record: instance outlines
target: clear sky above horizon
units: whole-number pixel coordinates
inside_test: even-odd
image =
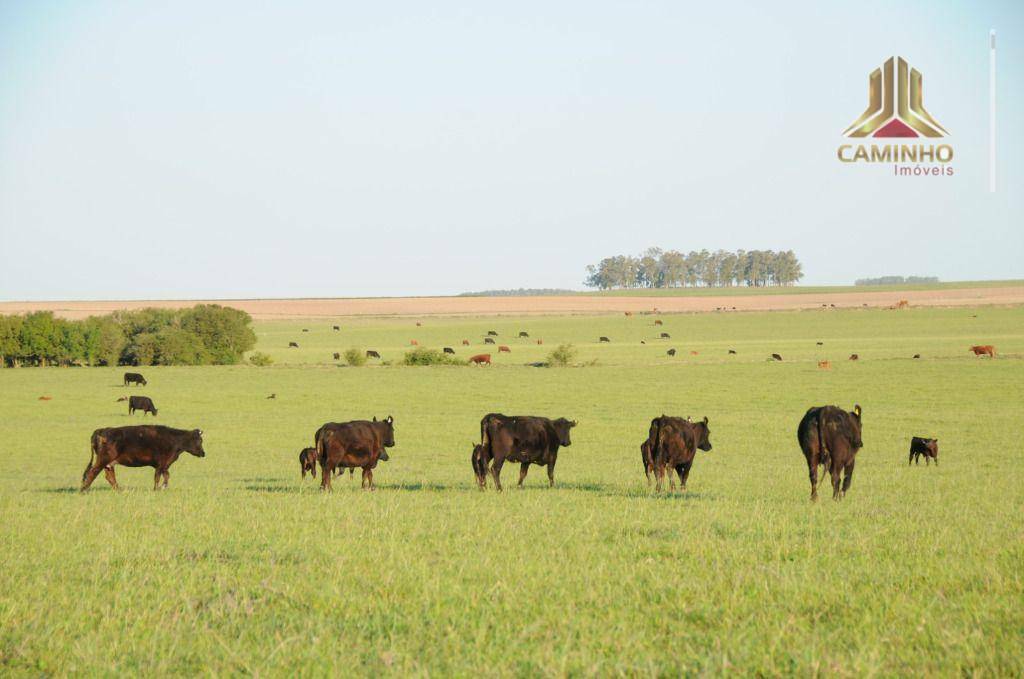
[[[0,2],[0,300],[419,295],[514,287],[581,287],[587,263],[656,246],[668,249],[793,249],[804,264],[805,284],[846,284],[861,276],[936,275],[945,280],[1024,278],[1024,210],[1020,190],[1024,131],[1024,2],[684,2],[363,3],[298,0],[294,2]],[[896,54],[923,73],[924,106],[946,128],[955,153],[953,177],[895,177],[891,165],[846,165],[835,158],[844,130],[867,106],[868,73]],[[988,193],[988,41],[990,28],[998,32],[998,192]]]

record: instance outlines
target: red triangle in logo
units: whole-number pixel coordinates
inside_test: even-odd
[[[918,137],[918,133],[896,117],[874,133],[872,137]]]

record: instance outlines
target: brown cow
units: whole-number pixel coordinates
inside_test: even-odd
[[[413,346],[418,346],[419,344],[417,340],[413,339],[414,340],[410,340],[410,345]]]
[[[640,447],[641,453],[642,463],[649,488],[655,471],[652,442],[650,438],[644,440]],[[675,478],[669,473],[669,485],[671,490],[675,490]],[[687,421],[691,421],[688,416]]]
[[[699,352],[695,350],[691,350],[689,353],[691,354],[689,355],[695,356],[699,355]]]
[[[896,309],[904,309],[909,307],[909,301],[905,299],[900,299],[896,305]]]
[[[977,356],[982,356],[987,355],[994,359],[995,353],[995,347],[991,345],[976,345],[970,347],[969,351],[973,352]]]
[[[817,500],[818,466],[823,464],[830,474],[833,488],[833,499],[837,500],[843,497],[851,485],[856,453],[863,447],[862,436],[861,409],[857,404],[851,413],[834,406],[811,407],[798,424],[798,440],[807,462],[811,487],[811,501]],[[842,475],[842,489],[839,481]]]
[[[416,326],[419,327],[421,327],[421,322],[416,322]]]
[[[826,360],[822,360],[824,361],[818,361],[818,368],[828,370],[832,368],[830,361]]]
[[[389,459],[386,449],[395,445],[393,419],[390,415],[382,421],[356,421],[341,423],[326,423],[315,434],[316,450],[321,469],[321,490],[331,491],[332,471],[339,467],[346,468],[362,467],[362,480],[361,487],[375,490],[372,471],[379,461],[385,461]]]
[[[463,346],[469,346],[470,344],[469,340],[465,339],[463,339],[462,342],[461,342]]]
[[[475,355],[469,358],[470,363],[479,365],[486,364],[488,365],[491,364],[491,354],[478,354],[480,355]]]
[[[161,476],[163,480],[162,488],[166,488],[169,481],[169,468],[184,451],[198,457],[206,456],[202,443],[202,430],[181,430],[159,425],[141,425],[96,429],[91,436],[91,457],[83,475],[81,491],[87,490],[101,470],[112,487],[119,490],[113,467],[118,464],[129,467],[142,467],[147,466],[155,468],[154,490],[160,489]]]
[[[659,319],[657,319],[654,321],[654,325],[657,326],[661,326],[663,325],[663,321]]]
[[[146,413],[151,413],[154,417],[157,416],[157,409],[154,405],[152,400],[148,397],[142,396],[130,396],[128,402],[128,411],[130,416],[137,410],[141,410],[145,416]]]
[[[629,311],[625,311],[624,314],[625,316],[629,317],[633,316],[633,312]]]
[[[687,480],[697,449],[707,452],[713,450],[709,438],[710,433],[706,416],[703,421],[694,423],[687,419],[663,415],[651,421],[647,442],[649,451],[650,465],[656,477],[656,491],[661,492],[666,468],[674,469],[679,477],[681,490],[685,491]]]
[[[511,353],[511,348],[505,345],[499,345],[498,348],[498,352],[500,353],[504,352],[505,353]]]
[[[850,355],[849,360],[851,361],[855,361],[859,360],[859,355],[855,353]]]
[[[536,341],[537,345],[543,345],[543,340],[541,339],[537,339]]]
[[[919,463],[919,457],[924,455],[927,467],[931,460],[934,460],[936,465],[938,465],[938,446],[937,439],[933,438],[927,438],[914,436],[911,441],[908,465],[912,462]]]
[[[333,359],[336,360],[340,360],[341,356],[342,355],[338,352],[334,352],[333,355]]]
[[[519,462],[521,466],[518,486],[522,486],[530,464],[547,465],[549,488],[554,486],[554,470],[559,446],[571,446],[570,431],[578,423],[563,418],[553,419],[531,416],[507,416],[492,412],[481,419],[481,447],[474,468],[478,473],[478,484],[481,480],[479,472],[484,469],[484,480],[488,467],[497,491],[501,492],[500,472],[505,461]]]
[[[314,479],[316,476],[316,472],[317,456],[316,449],[312,447],[303,448],[299,455],[299,459],[301,468],[302,478],[304,480],[308,471]]]

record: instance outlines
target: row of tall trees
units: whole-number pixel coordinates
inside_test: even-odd
[[[619,255],[602,259],[598,264],[588,266],[585,285],[600,289],[633,288],[717,287],[722,286],[745,285],[754,287],[792,285],[803,277],[802,266],[792,250],[783,251],[759,250],[729,252],[722,250],[711,252],[707,250],[693,251],[686,254],[675,250],[664,250],[654,247],[637,256]]]
[[[91,365],[194,365],[239,363],[245,352],[253,348],[257,338],[250,326],[251,318],[246,312],[218,305],[198,305],[192,308],[176,310],[151,308],[113,313],[75,321],[55,317],[52,312],[36,312],[23,315],[0,315],[0,366]]]

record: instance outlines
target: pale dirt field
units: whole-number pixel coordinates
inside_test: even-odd
[[[740,311],[819,309],[824,305],[840,308],[863,307],[891,307],[900,299],[905,299],[913,306],[951,306],[1008,305],[1024,303],[1024,286],[924,290],[891,292],[855,292],[674,297],[606,296],[444,297],[200,300],[0,302],[0,315],[49,309],[62,318],[78,319],[121,309],[133,309],[145,307],[179,308],[201,303],[216,303],[245,310],[256,319],[316,318],[350,316],[421,316],[434,315],[457,316],[553,314],[595,314],[617,312],[647,312],[656,310],[664,313],[709,312],[719,308]]]

